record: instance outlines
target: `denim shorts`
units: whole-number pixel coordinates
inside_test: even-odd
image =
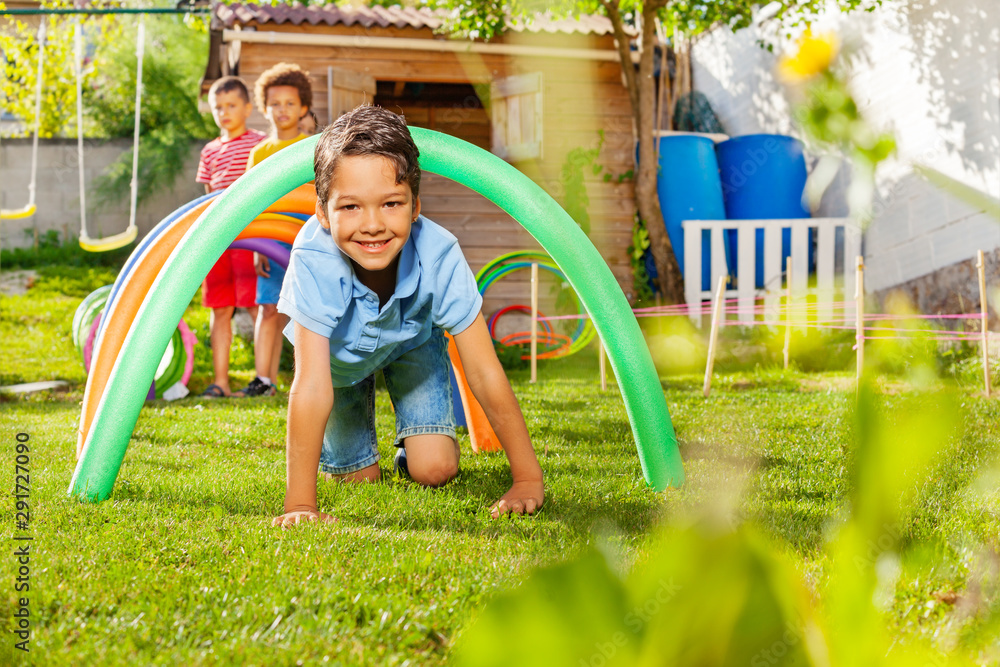
[[[456,439],[456,427],[453,409],[449,359],[446,340],[441,329],[434,328],[428,341],[396,358],[381,369],[395,413],[396,429],[395,447],[402,447],[402,441],[409,436],[428,434],[441,434]],[[325,430],[319,468],[319,472],[342,475],[366,468],[379,460],[376,435],[374,402],[375,378],[374,373],[352,387],[334,387],[334,405]]]
[[[277,304],[281,289],[284,276],[286,271],[274,259],[269,259],[269,277],[265,278],[261,276],[257,276],[256,289],[256,304]],[[282,242],[278,242],[283,246],[290,250],[291,246]]]

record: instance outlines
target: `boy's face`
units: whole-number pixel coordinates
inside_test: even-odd
[[[326,211],[317,204],[316,214],[321,225],[329,231],[338,248],[352,260],[363,282],[366,273],[382,271],[392,267],[409,236],[412,224],[421,211],[419,197],[414,198],[407,182],[396,183],[394,165],[382,156],[348,156],[341,158],[332,179]]]
[[[246,122],[252,111],[252,106],[249,101],[244,100],[243,96],[237,91],[226,91],[216,93],[211,101],[213,117],[218,127],[227,133],[232,133],[245,128]]]
[[[267,89],[265,104],[268,120],[279,133],[287,133],[294,132],[297,136],[299,120],[308,112],[308,108],[302,105],[298,89],[293,86],[272,86]]]

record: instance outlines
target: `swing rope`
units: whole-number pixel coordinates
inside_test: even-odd
[[[38,35],[38,57],[36,83],[34,131],[32,149],[31,176],[29,187],[29,201],[24,207],[17,209],[0,209],[0,220],[12,220],[29,218],[36,213],[36,195],[38,152],[40,125],[42,80],[44,68],[44,57],[46,42],[46,22],[44,17],[39,26]]]
[[[136,51],[137,68],[132,170],[130,186],[130,214],[128,227],[121,233],[99,239],[90,238],[87,234],[86,225],[82,109],[82,35],[79,22],[75,28],[77,103],[79,178],[81,213],[81,232],[79,240],[80,245],[84,250],[92,252],[102,252],[114,250],[132,243],[138,235],[136,220],[138,181],[138,157],[141,114],[142,82],[142,70],[144,51],[144,23],[140,20],[138,27]]]

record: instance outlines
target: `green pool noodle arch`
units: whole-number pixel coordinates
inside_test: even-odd
[[[563,271],[590,314],[606,348],[621,391],[636,443],[641,468],[647,484],[657,491],[684,483],[684,475],[675,435],[658,376],[636,320],[614,276],[592,243],[563,209],[543,189],[503,160],[462,140],[429,130],[410,128],[420,152],[422,169],[453,179],[493,201],[527,229]],[[101,501],[110,496],[147,392],[168,341],[207,272],[237,236],[265,208],[291,190],[313,179],[313,154],[318,136],[290,146],[255,168],[219,196],[179,242],[149,290],[122,345],[68,489],[70,495],[89,501]]]

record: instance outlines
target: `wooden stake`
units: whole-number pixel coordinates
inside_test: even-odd
[[[715,298],[711,323],[710,337],[705,375],[703,387],[703,393],[706,398],[709,396],[711,389],[711,382],[714,365],[714,360],[717,344],[718,331],[725,294],[725,285],[728,277],[724,275],[719,277]]]
[[[857,379],[859,383],[859,388],[863,372],[864,360],[864,263],[863,256],[859,255],[856,259],[857,274],[856,281],[856,339],[857,361]]]
[[[981,312],[981,345],[982,349],[985,393],[987,397],[991,397],[991,376],[988,352],[988,305],[985,284],[985,263],[983,250],[979,250],[977,255],[978,261],[977,263]]]
[[[786,280],[786,293],[785,314],[786,326],[783,353],[784,370],[788,370],[790,362],[791,322],[792,288],[792,280],[791,269],[792,265],[791,256],[786,258],[785,268]]]
[[[537,380],[537,337],[538,295],[538,263],[534,261],[531,265],[531,318],[530,341],[530,382],[534,384]]]
[[[606,363],[605,356],[605,350],[602,342],[599,337],[598,340],[599,370],[601,391],[606,393],[607,389]]]

